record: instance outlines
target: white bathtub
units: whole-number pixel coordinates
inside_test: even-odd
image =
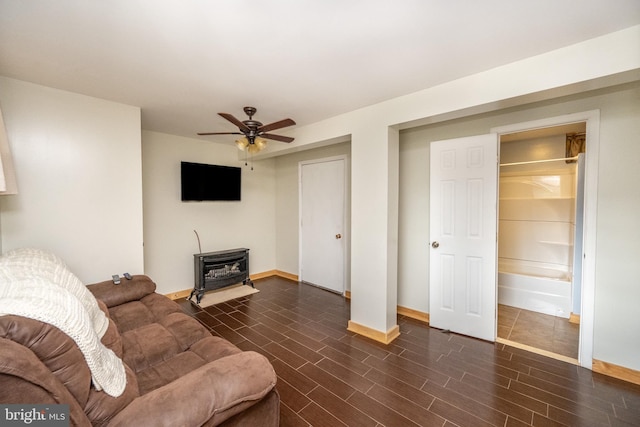
[[[572,306],[572,292],[571,273],[551,265],[538,266],[529,264],[524,264],[520,261],[505,260],[501,259],[498,264],[498,303],[502,304],[569,319]]]

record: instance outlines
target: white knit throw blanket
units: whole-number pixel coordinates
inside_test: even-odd
[[[109,349],[104,346],[100,341],[108,326],[108,319],[99,308],[96,300],[76,276],[71,273],[60,259],[47,252],[30,249],[10,252],[0,257],[0,315],[17,315],[41,321],[55,326],[75,341],[84,356],[92,375],[92,379],[95,387],[114,397],[121,395],[126,385],[126,377],[123,362]]]

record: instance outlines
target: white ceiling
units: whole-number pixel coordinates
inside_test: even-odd
[[[640,0],[226,0],[0,0],[0,75],[141,107],[143,128],[193,138],[198,131],[237,131],[232,124],[217,116],[216,112],[229,112],[244,121],[243,105],[253,105],[259,110],[254,118],[266,124],[289,116],[304,125],[488,69],[639,24]],[[229,137],[205,137],[209,140],[227,142]]]

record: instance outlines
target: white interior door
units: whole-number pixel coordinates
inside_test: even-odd
[[[496,334],[496,278],[498,139],[497,133],[435,142],[431,143],[430,154],[430,326],[494,342]]]
[[[345,158],[333,158],[310,162],[302,162],[299,167],[300,183],[300,280],[343,294],[345,287],[345,231],[344,227],[345,219]]]

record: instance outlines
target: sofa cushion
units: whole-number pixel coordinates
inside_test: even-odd
[[[81,351],[72,339],[56,327],[36,320],[23,317],[10,315],[11,316],[0,316],[0,336],[20,345],[32,352],[42,366],[46,367],[48,376],[53,375],[73,396],[82,407],[86,403],[91,385],[91,373]],[[21,362],[16,357],[14,369]],[[11,357],[3,357],[2,360],[11,360]]]
[[[241,353],[242,351],[237,347],[221,337],[211,335],[204,339],[200,340],[190,347],[190,351],[198,355],[204,360],[208,362],[217,360],[230,355]]]
[[[176,339],[182,350],[190,349],[194,344],[205,338],[211,337],[211,333],[205,328],[195,319],[181,312],[179,313],[171,313],[158,322],[171,333]]]
[[[137,373],[140,392],[144,395],[152,391],[168,384],[180,378],[207,363],[204,360],[192,352],[183,352],[168,360],[145,369]]]
[[[122,338],[124,351],[123,358],[124,362],[132,368],[136,373],[172,358],[182,350],[178,342],[175,338],[168,330],[158,323],[151,323],[123,333]]]
[[[132,301],[120,305],[109,308],[110,317],[115,323],[120,333],[123,334],[127,332],[155,322],[155,318],[142,302],[138,301]]]
[[[177,304],[166,297],[155,293],[153,293],[143,297],[138,300],[129,301],[120,305],[109,307],[109,313],[110,317],[116,324],[121,334],[130,330],[133,330],[152,323],[163,322],[170,314],[177,313],[184,314]]]
[[[55,375],[48,368],[31,349],[11,339],[0,338],[0,384],[0,401],[4,404],[14,403],[69,404],[71,424],[75,426],[90,426],[90,423],[81,406],[62,381]],[[58,370],[58,373],[63,372],[68,375],[68,370],[62,371]]]
[[[271,365],[265,357],[252,351],[244,351],[206,364],[188,373],[180,378],[141,396],[111,420],[110,426],[185,426],[216,425],[253,406],[271,392],[274,388],[277,377]],[[182,399],[175,398],[182,395]],[[273,419],[277,420],[277,414]]]
[[[98,391],[93,388],[90,391],[88,400],[84,408],[84,411],[94,427],[107,425],[112,418],[119,412],[129,405],[132,401],[140,396],[137,378],[134,372],[125,363],[125,369],[127,382],[127,386],[123,394],[116,398],[109,396],[105,393]]]
[[[115,285],[112,280],[105,281],[87,286],[96,298],[102,300],[109,308],[123,304],[130,301],[135,301],[155,292],[156,286],[154,282],[147,276],[141,275],[134,275],[130,281],[121,277],[121,284]]]
[[[122,340],[119,332],[116,325],[110,317],[107,309],[105,305],[102,301],[98,300],[99,307],[106,315],[109,321],[108,327],[104,335],[101,339],[102,344],[106,347],[112,350],[118,358],[122,359],[123,355],[123,351]]]
[[[227,341],[219,337],[215,337],[209,334],[209,336],[198,341],[186,351],[178,353],[173,357],[140,370],[137,372],[140,391],[141,395],[167,384],[210,362],[232,355],[241,353],[242,351]]]

